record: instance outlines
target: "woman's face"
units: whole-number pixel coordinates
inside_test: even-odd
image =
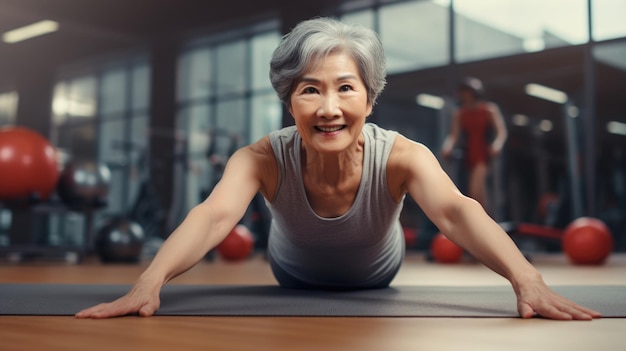
[[[361,79],[357,65],[350,56],[340,52],[331,54],[314,64],[310,70],[305,73],[293,90],[290,98],[291,105],[289,110],[295,121],[296,126],[306,146],[321,153],[339,153],[355,143],[360,135],[367,116],[372,112],[372,106],[367,99],[367,90]]]

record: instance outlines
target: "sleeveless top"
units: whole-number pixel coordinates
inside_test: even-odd
[[[354,202],[349,210],[339,217],[325,218],[318,216],[311,208],[304,188],[301,158],[301,138],[294,125],[270,133],[271,144],[278,164],[280,180],[273,201],[266,201],[273,217],[268,241],[268,253],[275,264],[288,274],[308,284],[343,288],[373,286],[395,274],[403,258],[405,246],[399,217],[404,202],[396,203],[389,192],[386,174],[387,161],[397,133],[385,130],[368,122],[363,128],[364,144],[364,155],[361,180]]]
[[[489,158],[489,148],[488,133],[492,126],[491,117],[491,113],[483,102],[472,108],[464,108],[459,111],[460,124],[462,129],[465,132],[466,140],[465,164],[471,169],[478,164],[483,163],[487,163]]]

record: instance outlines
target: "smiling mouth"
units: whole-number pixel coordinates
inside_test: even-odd
[[[340,125],[342,126],[331,126],[329,127],[315,126],[315,129],[322,132],[327,133],[335,132],[345,128],[346,126],[344,125]]]

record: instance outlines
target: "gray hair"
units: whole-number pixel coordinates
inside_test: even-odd
[[[361,26],[349,25],[330,18],[317,18],[301,22],[289,33],[284,36],[273,54],[270,64],[270,77],[271,83],[284,105],[290,106],[290,97],[292,90],[309,68],[316,58],[325,57],[333,53],[341,52],[350,55],[357,65],[362,80],[367,90],[368,102],[375,104],[386,83],[386,63],[382,44],[376,32]]]

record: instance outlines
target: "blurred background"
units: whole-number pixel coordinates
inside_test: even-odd
[[[106,204],[95,209],[64,211],[27,211],[6,206],[0,210],[0,247],[86,245],[89,236],[82,235],[97,229],[111,216],[128,213],[140,218],[149,238],[164,238],[182,219],[188,210],[201,201],[219,178],[223,164],[234,150],[292,122],[277,98],[268,80],[269,60],[282,35],[300,21],[316,16],[331,16],[374,29],[380,34],[388,60],[388,84],[370,120],[422,143],[438,153],[449,128],[458,81],[469,75],[483,80],[486,99],[499,105],[509,132],[508,142],[490,177],[496,219],[560,227],[583,215],[599,217],[612,229],[618,251],[626,250],[626,11],[625,0],[394,0],[333,1],[241,0],[219,1],[183,0],[0,0],[0,126],[23,126],[43,134],[56,149],[61,162],[87,161],[108,167]],[[401,218],[404,226],[423,238],[434,230],[416,205],[408,200]],[[263,248],[268,218],[261,198],[244,219],[255,232],[258,247]],[[443,163],[463,190],[462,151],[456,159]],[[426,244],[418,239],[408,247],[418,250]]]

